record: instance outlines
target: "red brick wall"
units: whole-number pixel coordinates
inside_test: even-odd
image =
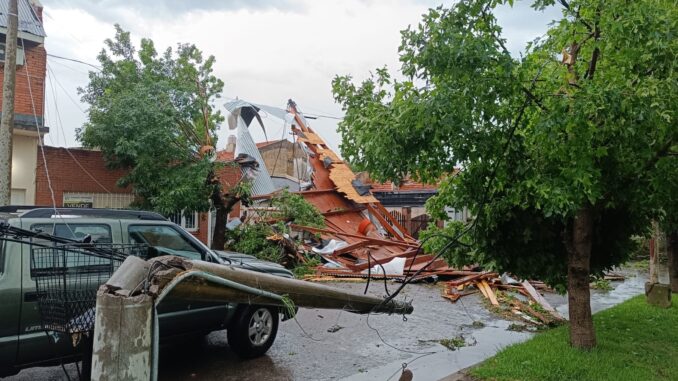
[[[208,232],[209,228],[208,223],[208,213],[199,213],[198,230],[195,232],[190,232],[203,243],[208,244]]]
[[[116,186],[116,181],[126,173],[122,170],[111,170],[107,169],[101,152],[81,149],[69,149],[46,146],[44,148],[47,165],[57,206],[63,205],[63,192],[116,193],[131,193],[131,188],[121,188]],[[40,149],[38,149],[38,153],[36,173],[36,205],[51,205],[52,201],[43,160]],[[87,172],[96,179],[99,184],[90,178]]]
[[[132,193],[132,188],[121,188],[116,186],[117,180],[126,174],[125,170],[111,170],[107,169],[101,152],[82,149],[68,149],[56,147],[44,146],[45,156],[57,206],[63,206],[63,192],[109,193]],[[45,168],[40,149],[38,149],[36,176],[36,205],[53,205],[47,179]],[[217,171],[224,189],[228,189],[238,182],[240,178],[240,168],[231,166],[227,166]],[[199,213],[198,230],[191,233],[204,243],[207,243],[208,233],[208,213]],[[236,204],[231,213],[230,217],[238,217],[240,213],[240,204]],[[100,184],[91,179],[87,173],[91,174]]]
[[[225,166],[217,171],[217,176],[219,177],[222,188],[222,191],[226,191],[232,187],[238,184],[241,178],[241,171],[239,167],[227,164]],[[233,207],[233,208],[229,216],[230,218],[239,217],[240,215],[240,202]]]
[[[43,118],[44,95],[44,91],[46,71],[46,52],[44,45],[29,41],[24,41],[25,45],[25,65],[17,66],[15,92],[15,113],[29,115],[33,115],[33,106],[31,100],[31,93],[28,86],[28,76],[30,76],[31,89],[35,107],[35,113],[39,118]],[[1,69],[0,72],[0,84],[4,79],[4,64],[0,64]],[[0,86],[0,99],[2,96],[2,89]],[[21,46],[21,39],[18,44]]]

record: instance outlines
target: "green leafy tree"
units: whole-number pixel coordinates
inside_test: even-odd
[[[78,139],[87,147],[100,148],[109,167],[127,169],[128,173],[117,182],[121,186],[133,185],[138,207],[155,210],[164,213],[206,211],[212,206],[217,210],[213,247],[223,249],[228,211],[244,194],[241,190],[247,187],[236,187],[234,192],[222,188],[217,174],[221,164],[214,162],[214,150],[217,126],[224,119],[220,112],[213,110],[212,102],[218,98],[224,83],[213,75],[214,57],[203,58],[201,51],[191,44],[180,44],[175,51],[170,48],[159,54],[152,41],[142,38],[139,51],[133,46],[129,34],[116,25],[115,39],[108,39],[98,57],[102,70],[89,72],[89,85],[80,89],[82,100],[89,105],[87,122],[78,132]]]
[[[452,250],[452,263],[480,263],[527,278],[540,278],[555,286],[567,287],[570,319],[570,344],[586,350],[596,345],[590,306],[589,277],[624,262],[633,246],[631,235],[645,235],[655,210],[649,195],[656,167],[671,158],[668,150],[677,140],[678,77],[674,68],[678,57],[678,9],[674,1],[574,0],[533,0],[533,8],[562,7],[562,17],[551,24],[545,35],[529,44],[519,59],[508,52],[494,11],[504,0],[467,0],[448,8],[431,9],[417,26],[403,31],[400,49],[401,76],[395,77],[383,68],[358,85],[348,76],[335,77],[332,92],[347,114],[339,126],[344,157],[379,180],[398,180],[408,174],[430,182],[443,177],[438,194],[426,206],[435,217],[446,218],[445,207],[469,208],[475,219],[463,229],[453,228],[474,244],[472,250]]]
[[[658,210],[658,220],[662,231],[666,234],[669,280],[672,291],[678,294],[678,196],[678,157],[678,144],[669,149],[668,155],[673,156],[673,160],[661,160],[653,170],[654,179],[652,195]]]

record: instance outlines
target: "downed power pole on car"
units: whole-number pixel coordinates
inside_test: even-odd
[[[385,303],[383,299],[350,293],[326,286],[223,265],[171,256],[162,256],[145,261],[137,257],[128,257],[107,283],[100,287],[97,298],[92,369],[92,380],[157,380],[158,358],[158,323],[157,306],[167,297],[187,300],[277,306],[285,313],[294,315],[296,307],[336,309],[357,313],[409,314],[413,312],[412,304],[393,300]]]

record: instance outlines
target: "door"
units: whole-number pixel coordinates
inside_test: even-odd
[[[21,249],[20,244],[0,240],[0,307],[0,350],[0,372],[15,363],[18,346],[18,335],[21,301]]]
[[[38,297],[35,280],[31,276],[30,270],[31,264],[31,247],[27,244],[22,244],[23,267],[21,272],[22,276],[22,304],[19,330],[20,334],[17,362],[22,365],[75,354],[70,337],[52,332],[48,334],[42,329],[42,322],[39,306],[37,301]],[[43,222],[31,222],[26,228],[51,234],[64,238],[79,239],[89,235],[94,243],[111,243],[116,236],[116,231],[111,225],[100,221],[86,222],[69,222],[57,223],[47,220]],[[107,276],[97,277],[80,278],[84,281],[78,284],[78,288],[82,288],[94,291],[107,280]],[[99,264],[91,261],[83,254],[74,253],[69,255],[68,267],[90,266]],[[78,279],[72,278],[67,280],[68,287],[73,287]],[[93,261],[101,261],[101,265],[108,263],[106,259],[96,258]],[[49,242],[36,240],[35,242],[49,245]]]
[[[167,298],[162,301],[158,308],[161,336],[168,336],[193,332],[214,330],[220,328],[226,318],[229,306],[225,303],[218,303],[202,302],[173,298],[170,293]],[[190,240],[180,228],[172,224],[130,224],[127,228],[129,243],[145,244],[156,248],[160,255],[175,255],[194,260],[201,260],[206,258],[203,249]]]

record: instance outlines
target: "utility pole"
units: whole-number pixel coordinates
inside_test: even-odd
[[[12,154],[12,143],[14,124],[14,112],[16,65],[17,36],[18,28],[18,11],[17,0],[9,0],[9,10],[7,16],[7,31],[5,45],[4,76],[2,104],[2,116],[0,122],[0,206],[9,205],[11,198]]]

